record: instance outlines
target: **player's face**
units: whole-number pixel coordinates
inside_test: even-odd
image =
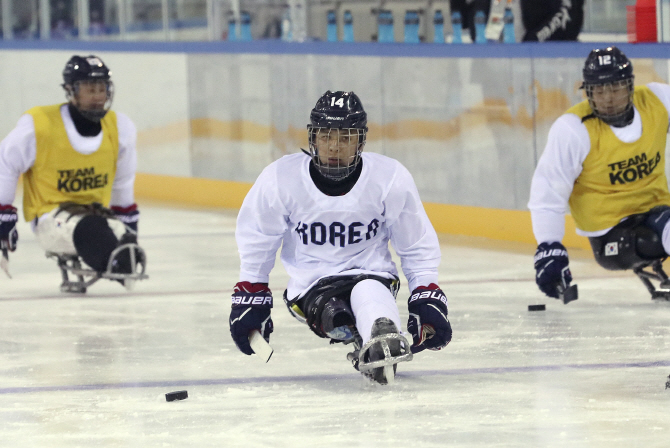
[[[590,86],[592,100],[600,114],[607,116],[613,116],[618,115],[624,112],[628,106],[630,92],[627,81],[621,81],[619,82]]]
[[[345,167],[354,163],[359,142],[358,129],[319,129],[316,134],[315,145],[318,152],[319,161],[322,165],[334,167]]]
[[[106,104],[110,98],[108,84],[108,82],[103,80],[98,80],[96,81],[80,81],[76,83],[75,92],[75,99],[77,107],[84,110],[95,111],[100,111],[105,110]]]

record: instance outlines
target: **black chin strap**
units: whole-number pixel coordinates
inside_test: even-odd
[[[634,108],[630,106],[630,109],[625,112],[625,113],[621,115],[621,117],[609,123],[611,126],[618,127],[623,127],[627,126],[632,123],[632,122],[634,118]]]
[[[624,127],[629,125],[633,122],[634,116],[634,109],[632,106],[630,109],[623,113],[617,118],[612,120],[607,120],[602,117],[597,115],[594,112],[581,118],[582,123],[590,119],[594,119],[599,118],[606,124],[615,127],[619,128]]]
[[[348,176],[341,180],[337,181],[327,178],[321,174],[315,166],[313,161],[310,161],[309,170],[311,178],[318,189],[323,193],[329,196],[339,196],[347,194],[353,187],[359,178],[362,171],[363,160],[362,159],[354,171]]]
[[[102,129],[100,121],[94,121],[90,120],[83,116],[75,106],[71,103],[68,104],[68,109],[78,133],[83,136],[88,137],[96,136],[100,133]]]

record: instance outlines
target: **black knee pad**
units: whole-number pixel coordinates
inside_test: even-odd
[[[596,261],[604,268],[610,270],[623,270],[632,269],[638,266],[647,264],[651,261],[667,257],[662,244],[661,237],[644,223],[646,219],[646,214],[632,216],[613,228],[606,234],[600,237],[589,237]]]
[[[653,230],[645,225],[646,226],[640,226],[635,229],[636,236],[635,238],[637,255],[646,260],[653,260],[663,258],[667,256],[663,246],[661,236]]]
[[[101,216],[92,215],[88,215],[81,218],[74,229],[73,236],[73,242],[78,254],[86,264],[96,271],[101,272],[106,271],[109,259],[111,254],[118,245],[118,239],[108,224],[107,219]]]

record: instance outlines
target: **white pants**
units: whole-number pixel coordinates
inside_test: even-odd
[[[375,320],[381,317],[386,317],[393,321],[399,330],[402,328],[400,320],[399,311],[393,294],[383,284],[378,281],[370,279],[366,279],[356,284],[351,292],[351,308],[355,317],[357,330],[362,338],[364,345],[371,337],[371,332],[372,326]]]
[[[61,254],[66,254],[77,255],[73,240],[73,233],[76,226],[84,215],[78,215],[72,216],[68,212],[62,211],[57,214],[59,207],[54,210],[39,217],[37,224],[33,226],[39,245],[47,252],[53,252]],[[125,224],[116,219],[107,219],[109,225],[118,239],[126,232]]]

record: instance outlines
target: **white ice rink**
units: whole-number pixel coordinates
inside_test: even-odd
[[[235,212],[174,209],[142,205],[139,242],[147,251],[149,280],[139,283],[132,294],[110,281],[99,281],[82,296],[59,293],[60,275],[54,260],[45,258],[25,222],[20,224],[19,250],[9,256],[13,279],[0,278],[0,447],[292,447],[670,447],[670,389],[664,390],[670,367],[670,302],[651,302],[648,292],[631,272],[611,273],[598,267],[587,252],[571,251],[572,271],[579,286],[580,299],[568,305],[542,297],[533,280],[532,257],[535,247],[443,237],[440,282],[449,299],[454,338],[442,352],[423,352],[399,366],[396,384],[389,386],[370,385],[346,360],[347,347],[318,338],[290,316],[280,300],[287,278],[279,262],[270,280],[275,297],[273,345],[275,352],[269,364],[237,352],[228,330],[229,297],[239,271],[234,235]],[[167,403],[164,393],[188,389],[188,400]],[[398,296],[401,315],[406,322],[406,283]],[[527,312],[528,304],[547,303],[545,312]]]

